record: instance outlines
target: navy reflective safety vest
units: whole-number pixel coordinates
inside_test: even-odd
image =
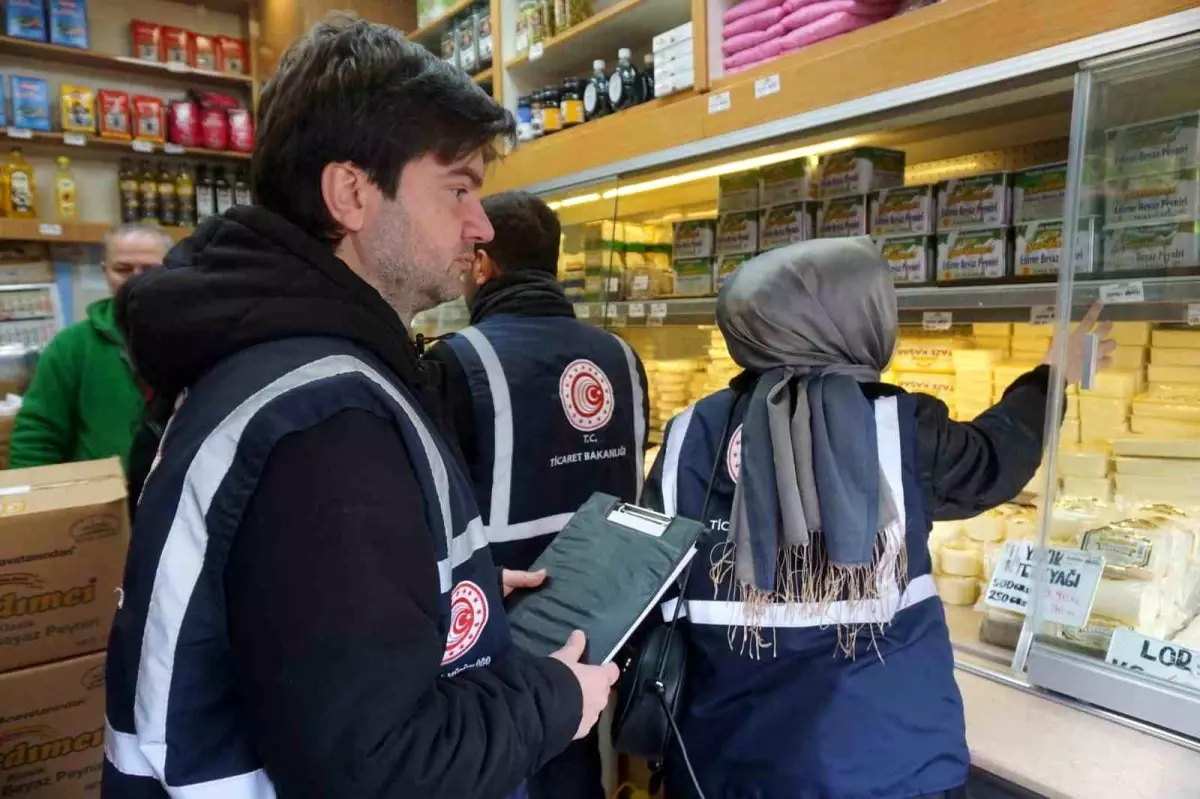
[[[837,601],[825,610],[799,603],[769,605],[762,623],[763,649],[753,658],[745,638],[746,607],[731,599],[729,569],[720,586],[714,585],[708,568],[711,551],[727,540],[732,499],[741,456],[741,426],[746,404],[726,389],[700,401],[672,420],[646,490],[645,505],[699,520],[714,461],[719,458],[705,522],[709,529],[686,586],[683,616],[690,638],[689,681],[679,724],[701,784],[710,799],[908,799],[954,789],[967,783],[969,766],[962,702],[953,673],[953,657],[943,608],[935,593],[927,539],[931,525],[920,475],[914,397],[902,394],[873,400],[881,465],[903,519],[889,531],[889,553],[903,540],[907,546],[908,582],[904,590],[881,583],[881,599],[852,606]],[[887,622],[875,653],[867,631],[861,632],[855,659],[838,653],[834,622]],[[674,761],[668,765],[668,785],[673,795],[690,796],[690,782]],[[674,600],[662,608],[669,620],[676,609]]]
[[[276,793],[241,723],[228,648],[227,617],[221,579],[239,520],[269,453],[284,435],[314,426],[345,409],[364,409],[393,420],[413,461],[425,502],[424,519],[434,539],[441,592],[438,623],[447,640],[442,675],[485,664],[505,653],[511,642],[496,575],[468,480],[412,394],[367,352],[341,339],[296,338],[254,346],[221,363],[190,389],[168,426],[159,458],[142,494],[124,577],[123,594],[109,641],[107,672],[107,716],[102,796],[128,799],[272,799]]]
[[[643,449],[645,441],[644,389],[639,362],[631,348],[617,336],[570,317],[531,317],[499,313],[455,334],[447,342],[460,362],[470,387],[480,457],[469,468],[495,562],[510,568],[528,568],[579,507],[595,492],[603,492],[632,503],[638,499],[643,481]]]

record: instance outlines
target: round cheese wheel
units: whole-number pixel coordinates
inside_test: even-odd
[[[988,511],[966,521],[964,526],[967,537],[977,542],[991,542],[1003,540],[1005,535],[1004,515],[994,511]]]
[[[982,553],[979,544],[968,540],[959,540],[944,543],[939,549],[939,561],[943,573],[949,575],[974,578],[980,575],[982,564]]]
[[[934,577],[937,594],[944,604],[964,606],[975,604],[979,594],[979,585],[977,580],[972,577],[943,575]]]

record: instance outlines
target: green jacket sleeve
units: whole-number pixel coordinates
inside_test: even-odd
[[[78,343],[70,331],[65,331],[47,345],[38,360],[33,378],[15,422],[10,445],[10,469],[63,463],[70,460],[75,449],[77,434],[77,404],[82,364],[78,356]]]

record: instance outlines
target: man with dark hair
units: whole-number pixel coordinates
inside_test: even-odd
[[[512,569],[528,569],[572,515],[595,492],[604,492],[630,502],[637,501],[643,480],[642,455],[646,439],[648,410],[645,373],[637,354],[617,336],[578,320],[556,279],[561,227],[555,214],[541,199],[524,192],[508,192],[484,198],[483,208],[496,233],[491,241],[478,243],[474,266],[464,276],[471,326],[432,347],[427,357],[439,363],[462,453],[467,463],[490,546],[499,565]],[[596,735],[572,745],[529,782],[532,799],[603,799]]]
[[[501,595],[530,576],[500,579],[493,565],[469,482],[443,436],[436,399],[428,389],[406,326],[414,313],[457,296],[476,247],[493,237],[478,193],[497,138],[512,138],[513,118],[465,76],[388,27],[338,16],[317,25],[289,49],[260,98],[253,187],[261,207],[238,206],[206,222],[167,256],[168,268],[129,283],[119,300],[134,359],[145,378],[174,407],[140,500],[108,657],[106,754],[101,795],[110,799],[328,797],[339,799],[495,799],[523,795],[524,778],[594,726],[617,670],[578,664],[585,644],[579,632],[553,658],[535,658],[511,647]]]

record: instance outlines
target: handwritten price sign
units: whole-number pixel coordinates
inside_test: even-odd
[[[988,586],[984,600],[988,605],[1023,615],[1027,613],[1030,600],[1035,590],[1034,579],[1040,559],[1044,557],[1048,568],[1046,583],[1039,588],[1045,600],[1045,619],[1076,628],[1082,627],[1087,621],[1104,567],[1104,556],[1078,550],[1052,547],[1045,550],[1025,542],[1009,542]]]

